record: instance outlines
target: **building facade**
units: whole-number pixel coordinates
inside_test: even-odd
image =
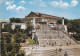
[[[56,20],[62,18],[60,17],[54,16],[41,13],[33,12],[31,11],[26,17],[25,15],[25,19],[24,17],[22,21],[24,22],[32,20],[34,17],[36,21],[36,23],[48,24],[46,23],[51,23],[55,24],[53,23],[58,21]]]
[[[63,19],[60,17],[50,15],[41,13],[33,12],[31,11],[26,17],[25,15],[25,19],[24,17],[22,21],[25,23],[28,21],[29,21],[33,22],[33,26],[34,24],[35,26],[34,27],[38,25],[38,23],[41,24],[46,24],[50,26],[50,27],[54,29],[54,28],[59,29],[61,29],[65,31],[66,33],[67,31],[67,27],[68,26],[64,25],[64,19]],[[62,24],[57,24],[57,20],[60,19],[62,19]],[[36,22],[34,22],[32,21],[34,21]],[[35,17],[35,20],[34,19]]]

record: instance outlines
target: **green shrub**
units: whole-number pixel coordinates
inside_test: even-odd
[[[29,44],[27,45],[34,44],[35,44],[35,41],[30,38],[27,38],[29,39],[25,39],[29,41]]]

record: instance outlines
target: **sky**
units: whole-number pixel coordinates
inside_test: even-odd
[[[76,19],[80,18],[80,0],[0,0],[0,19],[9,19],[13,17],[18,18],[23,18],[28,15],[31,11],[36,12],[47,14],[55,16],[62,17],[69,19]]]

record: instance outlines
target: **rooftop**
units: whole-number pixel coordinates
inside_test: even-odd
[[[38,16],[35,18],[42,18],[47,17],[54,18],[58,19],[62,17],[60,17],[54,16],[42,13],[34,12],[31,11],[31,13],[29,15],[32,13],[33,13]],[[24,17],[27,18],[34,18],[30,16],[26,16],[28,17]]]

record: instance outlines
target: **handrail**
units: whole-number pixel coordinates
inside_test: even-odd
[[[72,37],[68,34],[67,35],[64,31],[63,33],[65,34],[70,38],[71,38],[78,44],[77,40]]]

